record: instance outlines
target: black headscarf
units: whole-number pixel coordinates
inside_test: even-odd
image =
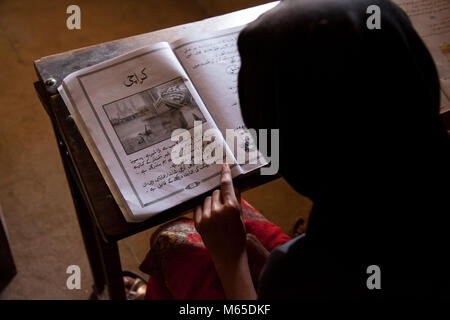
[[[449,171],[450,162],[448,137],[439,117],[439,80],[432,58],[404,12],[390,1],[372,0],[285,0],[249,25],[241,32],[238,43],[242,61],[239,77],[239,95],[243,118],[248,128],[280,128],[280,174],[298,191],[315,201],[306,236],[309,248],[322,248],[346,275],[348,294],[366,294],[366,266],[373,264],[380,265],[383,277],[383,294],[448,294],[449,287],[448,256],[450,242]],[[366,24],[369,15],[366,11],[369,5],[377,5],[381,12],[381,29],[369,29]],[[305,272],[314,272],[314,263],[309,266]],[[295,256],[289,259],[303,259]]]

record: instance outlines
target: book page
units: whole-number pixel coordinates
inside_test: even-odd
[[[233,130],[238,136],[231,149],[237,159],[239,151],[245,153],[246,164],[240,163],[244,172],[250,171],[267,163],[256,148],[256,144],[245,133],[246,128],[241,113],[238,92],[238,74],[241,63],[237,45],[238,34],[246,25],[241,26],[212,33],[183,38],[171,44],[173,51],[189,76],[224,137],[227,138],[227,130]]]
[[[180,142],[171,140],[172,131],[181,128],[188,130],[193,139],[182,140],[182,143],[191,143],[192,156],[196,144],[202,149],[202,140],[199,145],[194,142],[194,123],[201,124],[200,131],[216,127],[214,121],[167,43],[158,43],[72,74],[65,78],[59,90],[110,188],[128,221],[139,221],[203,193],[219,185],[221,166],[216,164],[207,164],[203,161],[199,164],[174,164],[170,152]],[[233,169],[233,176],[240,174],[240,169],[236,165]]]
[[[423,40],[431,54],[438,70],[441,87],[441,113],[450,110],[448,102],[448,97],[450,97],[450,0],[394,0],[407,14],[416,30]]]

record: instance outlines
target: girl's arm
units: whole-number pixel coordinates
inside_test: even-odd
[[[246,234],[240,208],[240,204],[235,194],[230,169],[226,163],[222,168],[221,185],[220,190],[215,190],[210,197],[205,198],[203,206],[197,206],[195,210],[194,217],[196,229],[200,234],[211,256],[225,292],[228,299],[256,299],[256,293],[253,284],[249,268],[246,246]]]

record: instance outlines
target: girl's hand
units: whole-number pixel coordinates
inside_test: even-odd
[[[204,202],[203,206],[197,206],[194,215],[195,226],[200,235],[212,258],[218,275],[220,279],[226,295],[228,299],[256,299],[256,293],[253,285],[247,257],[246,244],[246,237],[245,226],[241,214],[240,202],[236,196],[233,185],[230,168],[227,164],[222,166],[221,186],[220,190],[215,190],[211,197],[207,197]]]
[[[242,220],[240,203],[236,196],[232,180],[230,167],[227,163],[222,166],[221,185],[220,190],[216,190],[208,197],[204,201],[203,206],[197,206],[194,215],[195,227],[200,234],[205,245],[208,249],[217,268],[226,267],[231,267],[236,264],[246,252],[246,237],[245,226]]]

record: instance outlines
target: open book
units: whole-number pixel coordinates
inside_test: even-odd
[[[267,163],[245,134],[241,140],[238,133],[231,144],[225,140],[227,129],[245,129],[240,109],[237,91],[237,76],[240,66],[240,59],[237,47],[237,36],[244,26],[195,37],[183,38],[173,43],[161,42],[143,48],[71,74],[65,78],[58,89],[90,150],[126,220],[130,222],[140,221],[201,194],[218,186],[220,182],[221,165],[208,162],[206,150],[201,132],[207,132],[210,128],[220,134],[210,140],[223,144],[223,157],[231,164],[233,177],[252,171]],[[203,156],[201,163],[177,164],[173,161],[173,149],[181,147],[180,143],[193,145],[188,157]],[[181,129],[192,134],[193,139],[182,139],[173,134],[175,129]],[[246,163],[240,165],[236,159],[239,152],[245,154]]]
[[[174,128],[182,128],[194,134],[193,156],[197,153],[194,125],[200,123],[202,132],[216,128],[220,132],[227,158],[231,160],[233,177],[252,171],[267,163],[257,150],[257,163],[238,164],[239,151],[246,153],[246,159],[253,158],[254,144],[243,138],[232,146],[226,138],[227,129],[245,128],[241,115],[237,90],[237,74],[240,67],[240,59],[237,48],[237,38],[243,26],[208,34],[180,39],[172,43],[161,42],[79,71],[67,76],[58,89],[75,121],[127,221],[139,221],[183,202],[218,186],[221,166],[214,164],[174,164],[171,157],[173,148],[179,145],[171,139]],[[441,86],[441,113],[450,109],[450,3],[446,0],[393,0],[406,11],[430,51],[438,68]]]
[[[410,19],[414,27],[426,45],[433,58],[439,74],[439,79],[441,87],[441,100],[440,113],[450,111],[450,0],[392,0],[403,9]]]

